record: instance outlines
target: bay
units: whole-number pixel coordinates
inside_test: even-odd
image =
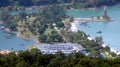
[[[83,31],[88,34],[93,38],[95,38],[97,36],[101,36],[103,37],[103,41],[108,45],[113,48],[119,51],[120,51],[120,14],[119,16],[120,8],[120,3],[119,5],[111,6],[107,8],[108,14],[108,15],[114,19],[114,21],[112,22],[93,22],[87,23],[87,26],[82,26],[81,27],[80,22],[77,26],[79,30]],[[34,42],[35,41],[29,40],[28,40],[16,37],[16,35],[15,34],[11,34],[3,31],[1,29],[0,32],[0,50],[6,49],[11,50],[13,47],[13,50],[26,50],[27,46],[33,44]],[[93,10],[84,10],[76,9],[70,10],[66,10],[67,15],[75,17],[85,17],[85,18],[89,17],[98,16],[102,16],[103,14],[103,10],[104,12],[103,8],[99,8],[101,9]],[[37,13],[40,11],[38,10],[26,10],[28,11],[24,11],[29,14],[36,12]],[[6,37],[7,34],[10,34],[10,38],[8,40]],[[13,12],[11,13],[13,14],[17,14],[20,12],[15,11]],[[102,31],[102,33],[100,34],[95,33],[99,31]]]
[[[14,34],[6,32],[2,30],[0,30],[0,50],[16,50],[14,51],[22,50],[26,50],[28,45],[30,45],[34,43],[34,42],[35,41],[21,38],[19,38]],[[9,38],[8,36],[9,34]]]
[[[114,49],[118,51],[120,51],[120,3],[119,5],[111,6],[107,8],[108,15],[115,20],[112,22],[91,22],[87,23],[87,24],[86,26],[80,25],[80,23],[77,25],[78,29],[82,31],[83,31],[89,35],[93,38],[95,38],[97,36],[102,36],[103,38],[103,40],[105,43],[106,44]],[[67,10],[67,15],[75,17],[84,17],[84,18],[96,16],[101,16],[105,13],[104,12],[103,8],[99,8],[101,9],[93,10],[80,10],[76,9],[72,10]],[[103,31],[102,32],[101,34],[95,33],[99,31]]]

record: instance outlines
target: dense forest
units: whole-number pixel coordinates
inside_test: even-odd
[[[80,5],[82,7],[99,7],[104,5],[108,5],[109,6],[114,5],[120,3],[120,0],[75,0],[75,2],[73,3],[76,9],[78,6],[80,9]]]
[[[25,7],[32,6],[37,6],[44,5],[57,4],[69,3],[73,3],[74,5],[75,6],[80,6],[89,7],[93,6],[91,7],[95,6],[108,5],[113,5],[119,3],[120,3],[120,0],[0,0],[0,6],[27,6]]]
[[[10,6],[11,4],[11,6],[15,5],[24,6],[29,6],[38,5],[36,6],[41,5],[47,5],[51,4],[64,3],[69,3],[71,1],[69,0],[0,0],[0,6]]]
[[[86,56],[80,52],[72,54],[66,55],[62,54],[64,53],[58,52],[57,53],[53,55],[54,54],[41,54],[41,52],[37,49],[33,48],[35,49],[33,49],[29,51],[28,50],[26,51],[20,51],[16,54],[14,51],[6,55],[0,55],[0,67],[120,67],[120,56],[117,57],[119,58],[111,59],[104,58],[98,57],[93,57],[89,55],[90,56]]]

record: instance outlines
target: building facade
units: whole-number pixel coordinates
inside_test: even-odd
[[[86,49],[79,44],[65,43],[60,43],[56,44],[48,44],[36,45],[33,47],[39,49],[42,53],[43,54],[55,54],[59,51],[60,51],[65,54],[75,53],[80,51],[84,52],[85,50]]]

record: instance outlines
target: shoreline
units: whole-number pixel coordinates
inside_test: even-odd
[[[5,27],[4,31],[15,34],[16,37],[28,40],[31,40],[35,42],[35,43],[39,43],[40,42],[36,39],[28,38],[21,35],[20,32],[14,31],[10,31],[10,29],[6,28]]]
[[[116,53],[118,56],[120,53],[120,51],[118,51],[113,48],[109,46],[110,47],[110,51]],[[107,46],[107,44],[102,44],[103,47]]]
[[[31,40],[35,42],[34,44],[39,43],[39,41],[35,39],[29,38],[27,38],[23,36],[18,32],[12,31],[9,30],[11,29],[5,28],[4,31],[9,32],[15,34],[17,34],[15,35],[19,38],[30,40]],[[118,51],[110,47],[110,51],[116,53],[117,55],[120,54],[120,51]],[[78,30],[77,23],[79,22],[73,22],[74,24],[71,23],[71,26],[72,24],[75,28],[75,30],[76,28],[78,32]],[[107,44],[102,44],[103,47],[107,46]],[[94,39],[91,37],[89,37],[89,39]],[[74,29],[72,26],[70,27]],[[75,32],[74,30],[73,32]]]
[[[118,56],[120,53],[120,51],[118,51],[113,48],[112,49],[109,45],[110,49],[110,51],[116,53]],[[106,44],[102,44],[102,47],[106,47],[108,45]],[[89,40],[93,40],[93,38],[89,37],[88,38]]]
[[[110,51],[116,53],[118,56],[120,53],[120,51],[118,50],[116,50],[110,46],[108,47],[110,47]],[[80,22],[76,21],[77,22],[72,21],[75,23],[77,30],[79,30],[77,26],[77,24]],[[93,38],[92,37],[88,37],[89,40],[93,40]],[[102,44],[103,47],[107,46],[107,44]]]
[[[17,37],[24,39],[36,41],[34,42],[36,43],[40,42],[36,39],[28,38],[21,35],[20,32],[17,32],[15,33]]]

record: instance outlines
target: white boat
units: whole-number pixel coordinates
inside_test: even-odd
[[[1,26],[0,29],[3,30],[6,28],[3,26]]]

